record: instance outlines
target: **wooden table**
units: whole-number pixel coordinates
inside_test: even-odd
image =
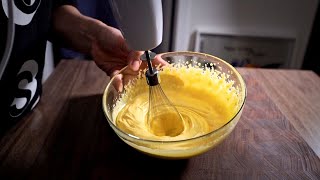
[[[122,142],[114,133],[107,123],[101,108],[102,93],[108,81],[106,75],[96,67],[94,63],[87,61],[63,60],[44,85],[43,95],[37,107],[5,135],[0,141],[0,179],[10,178],[23,179],[215,179],[320,179],[320,79],[314,72],[295,70],[271,70],[238,68],[246,82],[248,93],[246,104],[241,118],[236,128],[226,140],[215,148],[205,154],[186,160],[172,161],[156,159],[147,156],[136,151]]]

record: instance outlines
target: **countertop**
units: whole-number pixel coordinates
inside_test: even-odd
[[[235,129],[226,140],[213,149],[206,153],[186,160],[164,160],[152,158],[137,151],[127,145],[120,140],[109,126],[103,114],[101,101],[103,91],[109,79],[92,61],[62,60],[44,85],[42,97],[35,109],[13,127],[0,141],[0,177],[19,179],[320,179],[320,78],[312,71],[292,70],[260,69],[238,68],[239,73],[244,77],[247,87],[247,99],[242,116]]]

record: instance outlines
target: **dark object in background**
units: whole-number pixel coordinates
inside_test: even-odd
[[[307,48],[304,60],[302,67],[302,69],[312,70],[318,74],[320,77],[320,42],[319,44],[320,38],[320,26],[319,28],[320,20],[319,5],[318,3],[318,8],[316,14],[313,24],[313,26],[311,34],[309,39],[309,43]]]

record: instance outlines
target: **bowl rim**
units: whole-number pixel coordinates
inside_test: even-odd
[[[237,69],[224,60],[215,56],[208,54],[199,52],[187,51],[177,51],[173,52],[168,52],[157,54],[157,56],[170,55],[189,55],[193,56],[195,55],[199,55],[216,59],[222,62],[235,72],[241,83],[243,86],[244,92],[242,93],[243,95],[243,100],[241,105],[239,109],[235,114],[229,121],[219,128],[202,135],[186,139],[169,141],[159,140],[153,140],[141,138],[136,136],[129,133],[127,133],[122,130],[115,125],[112,120],[110,120],[106,112],[107,108],[107,104],[103,101],[107,99],[106,95],[108,90],[111,85],[111,83],[115,77],[117,75],[122,73],[128,66],[126,66],[119,71],[111,78],[106,87],[103,93],[102,100],[102,106],[104,114],[110,126],[118,131],[122,134],[121,138],[125,138],[128,140],[126,137],[133,138],[134,140],[146,142],[151,143],[163,143],[161,144],[177,143],[190,141],[203,138],[204,137],[218,132],[225,127],[231,123],[238,115],[243,109],[244,106],[247,98],[247,88],[245,82],[243,78],[240,74]]]

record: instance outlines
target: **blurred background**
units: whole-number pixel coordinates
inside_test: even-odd
[[[299,0],[271,0],[267,1],[245,0],[240,1],[234,0],[162,0],[164,20],[164,31],[162,44],[154,50],[157,53],[182,50],[197,51],[211,54],[221,58],[238,67],[284,68],[295,69],[304,69],[313,70],[320,75],[320,57],[318,51],[320,50],[319,37],[319,26],[320,22],[319,11],[319,2],[316,0],[303,1]],[[108,0],[75,0],[77,4],[78,9],[84,14],[98,19],[113,27],[118,27],[111,12]],[[65,59],[91,59],[90,55],[80,54],[71,50],[65,49],[58,47],[48,47],[54,49],[53,54],[49,53],[48,57],[53,56],[56,60]],[[53,70],[49,63],[47,71]]]

